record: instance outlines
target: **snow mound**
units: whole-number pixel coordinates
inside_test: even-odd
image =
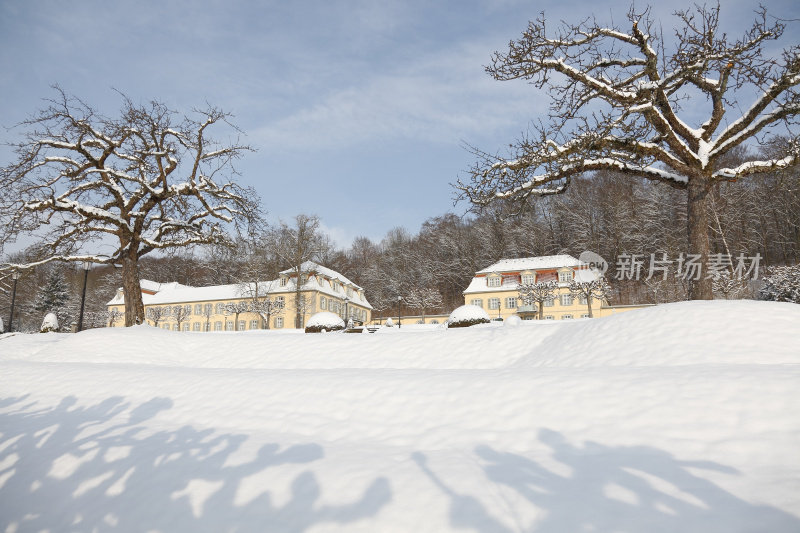
[[[784,303],[741,300],[737,301],[695,301],[666,304],[604,318],[564,323],[543,345],[520,360],[519,365],[537,367],[568,366],[575,367],[728,364],[795,364],[800,362],[800,305]]]
[[[507,327],[516,327],[521,325],[522,323],[522,319],[517,315],[512,315],[510,316],[504,320],[504,326]]]
[[[57,332],[59,328],[59,325],[57,317],[54,313],[50,312],[45,316],[41,326],[40,331],[44,333],[49,332]]]
[[[313,315],[307,322],[307,326],[334,327],[344,327],[344,322],[341,317],[331,312],[320,312]]]
[[[314,333],[326,331],[333,331],[345,329],[345,325],[343,319],[331,312],[319,312],[312,316],[308,321],[305,327],[305,333]]]
[[[448,325],[466,324],[468,325],[482,323],[488,323],[490,320],[488,313],[481,307],[474,305],[463,305],[452,311],[448,318]]]

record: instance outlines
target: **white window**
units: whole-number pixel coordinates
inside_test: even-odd
[[[184,306],[184,312],[187,316],[191,315],[192,311],[192,306],[187,304],[187,305]]]
[[[439,324],[439,321],[436,319],[432,319],[430,322],[430,324]]]
[[[208,315],[210,315],[212,311],[212,304],[205,304],[204,306],[204,310],[203,314]]]
[[[507,297],[505,303],[505,307],[508,309],[516,309],[517,307],[517,298],[515,297]]]
[[[280,280],[280,286],[286,286],[288,281],[288,278],[286,277],[281,277]]]
[[[197,315],[202,315],[202,304],[195,304],[194,310],[194,314]]]
[[[590,318],[589,314],[587,313],[581,315],[581,318]]]
[[[587,305],[587,298],[586,294],[580,294],[579,297],[579,303],[583,305]]]
[[[501,285],[501,278],[497,276],[490,276],[492,277],[488,277],[487,282],[488,287],[500,287]]]
[[[325,297],[321,297],[320,300],[320,307],[322,310],[326,310],[327,308],[327,301]]]
[[[544,306],[547,307],[551,307],[555,305],[555,302],[553,298],[549,298],[544,300]]]
[[[563,294],[561,295],[560,296],[560,302],[562,306],[568,306],[572,305],[573,301],[573,297],[572,294]]]
[[[222,303],[217,303],[215,307],[215,314],[222,314],[224,311],[224,304]]]
[[[488,308],[491,310],[495,310],[500,308],[500,299],[498,298],[489,298],[488,301]]]
[[[220,321],[216,321],[214,324],[214,331],[222,331],[222,322]]]
[[[210,322],[206,322],[204,325],[204,330],[205,332],[209,332],[211,330],[211,326]]]
[[[552,315],[547,315],[543,318],[546,320],[554,320],[554,316]]]
[[[280,296],[276,297],[276,303],[281,307],[283,307],[285,304],[285,299],[283,296]]]
[[[253,330],[259,329],[259,320],[255,319],[250,321],[250,329]]]
[[[471,305],[474,305],[482,308],[483,306],[483,300],[481,299],[472,299],[470,302]]]
[[[246,321],[244,320],[240,320],[239,323],[239,331],[244,331],[246,328]]]
[[[184,332],[189,332],[190,330],[190,325],[187,321],[187,323],[184,323],[182,326]]]
[[[234,322],[232,321],[226,321],[225,326],[225,330],[228,331],[233,331],[234,329]]]
[[[570,314],[566,314],[561,317],[562,320],[566,320],[573,319],[573,315]]]
[[[193,331],[197,332],[201,331],[201,323],[199,322],[194,322],[193,325]]]
[[[563,272],[559,272],[559,281],[562,282],[571,282],[573,278],[573,272],[571,271],[561,271]]]
[[[281,317],[276,317],[274,320],[274,327],[277,329],[283,328],[284,322],[283,318]]]
[[[524,284],[531,284],[535,283],[535,274],[523,274],[521,277],[521,283]]]

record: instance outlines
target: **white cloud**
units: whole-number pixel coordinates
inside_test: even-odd
[[[499,83],[483,72],[482,64],[488,61],[491,48],[484,43],[464,46],[430,55],[383,73],[366,72],[360,82],[330,92],[305,107],[300,107],[282,118],[250,132],[251,139],[268,151],[289,149],[340,148],[377,139],[407,138],[421,141],[453,143],[514,125],[521,130],[534,113],[546,111],[547,98],[537,98],[535,90],[523,82]]]

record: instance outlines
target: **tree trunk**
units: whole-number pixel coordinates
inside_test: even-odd
[[[592,303],[592,295],[590,294],[587,297],[588,318],[593,318]]]
[[[134,249],[130,248],[122,259],[122,279],[124,295],[125,311],[125,326],[128,327],[144,323],[144,308],[140,284],[138,265],[138,256]]]
[[[701,267],[698,279],[687,279],[688,285],[688,295],[690,300],[713,300],[712,280],[706,277],[705,269],[708,263],[710,252],[710,246],[709,242],[707,204],[712,185],[706,176],[690,176],[688,180],[687,195],[687,221],[688,253],[698,256]]]

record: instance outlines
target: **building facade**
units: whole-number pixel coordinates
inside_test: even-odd
[[[552,298],[544,302],[542,315],[544,320],[563,320],[589,317],[588,301],[585,297],[573,295],[569,290],[569,285],[577,276],[581,279],[588,279],[600,275],[571,255],[554,255],[514,259],[504,259],[476,273],[467,289],[463,292],[465,304],[476,305],[486,310],[491,319],[504,319],[516,314],[526,319],[538,318],[538,304],[525,305],[521,302],[518,289],[520,284],[556,281],[557,287]],[[606,300],[592,300],[592,317],[600,317],[645,307],[636,305],[610,306]]]
[[[335,312],[345,320],[352,319],[354,323],[368,323],[371,319],[372,307],[366,299],[363,289],[339,273],[312,262],[307,262],[301,266],[299,300],[297,291],[298,275],[292,268],[281,272],[277,280],[202,287],[194,287],[171,283],[163,284],[142,280],[141,284],[147,324],[174,331],[197,332],[220,331],[241,331],[261,329],[294,329],[299,303],[301,320],[300,327],[314,314],[321,311]],[[109,312],[109,327],[124,326],[124,292],[119,288],[116,295],[107,305]]]

